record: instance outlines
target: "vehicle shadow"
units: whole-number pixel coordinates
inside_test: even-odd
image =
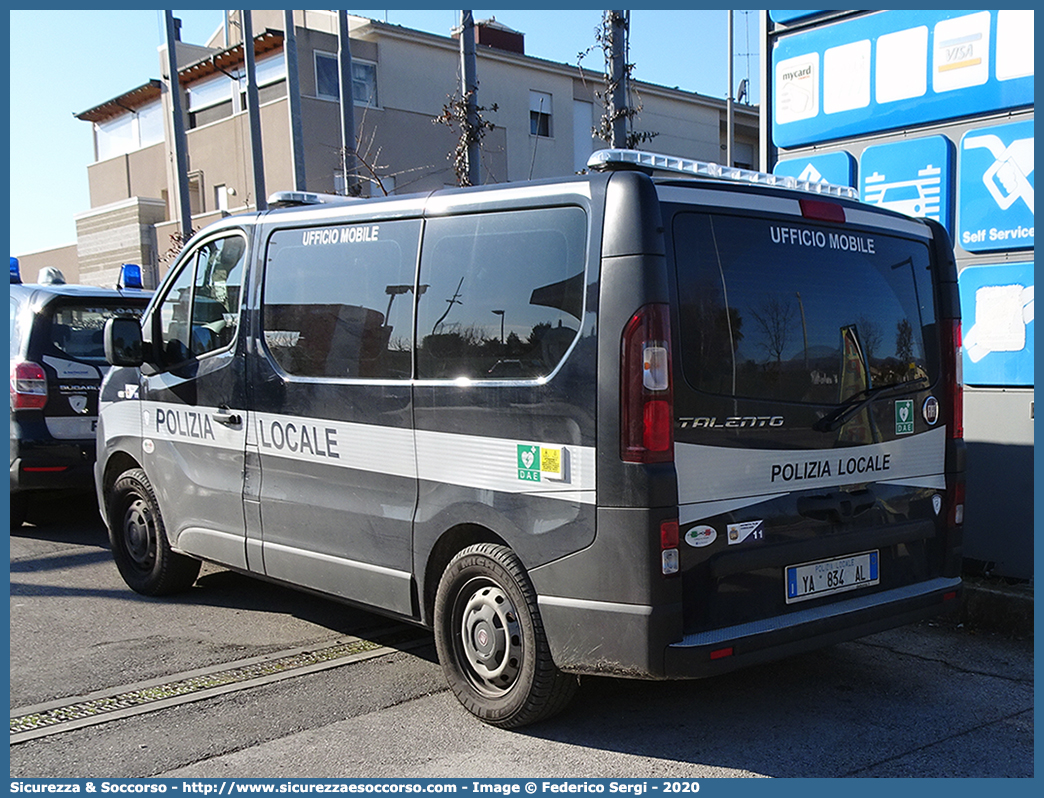
[[[124,584],[113,561],[106,528],[98,512],[93,496],[79,494],[46,501],[38,500],[32,504],[27,522],[11,532],[11,537],[76,548],[55,551],[53,546],[38,554],[24,554],[10,561],[11,597],[32,596],[102,598],[149,605],[161,604],[221,608],[242,612],[291,617],[337,634],[373,638],[394,648],[406,628],[422,636],[423,630],[338,601],[328,596],[319,596],[205,562],[200,576],[189,590],[177,595],[153,598],[137,594]],[[95,566],[105,569],[113,577],[88,582],[64,580],[25,580],[27,576],[46,572],[63,573],[70,569]],[[434,659],[434,654],[411,647],[411,653]]]
[[[897,777],[1032,777],[1032,683],[1021,689],[1002,679],[992,680],[930,655],[892,650],[888,633],[703,680],[652,682],[585,676],[576,700],[562,716],[520,731],[533,737],[562,744],[622,753],[655,760],[652,769],[667,778],[680,776],[689,762],[705,775],[709,767],[722,777],[759,775],[780,778]]]
[[[108,547],[107,531],[99,513],[96,500],[93,494],[75,493],[43,493],[30,499],[26,522],[19,527],[11,529],[11,536],[43,539],[64,543],[78,543]]]

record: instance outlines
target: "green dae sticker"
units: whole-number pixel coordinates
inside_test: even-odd
[[[517,460],[518,476],[520,480],[540,482],[543,474],[553,480],[560,480],[563,475],[562,461],[563,453],[562,448],[547,447],[525,444],[518,444],[517,449]]]
[[[518,477],[521,480],[540,482],[541,450],[539,446],[527,445],[517,445]]]
[[[895,430],[897,435],[910,434],[914,433],[914,409],[913,400],[897,400],[895,403]]]

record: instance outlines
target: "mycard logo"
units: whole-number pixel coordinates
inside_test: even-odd
[[[801,69],[797,69],[786,72],[781,75],[781,78],[786,81],[810,77],[812,74],[812,65],[810,64]]]

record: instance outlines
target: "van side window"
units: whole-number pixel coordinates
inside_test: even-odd
[[[396,221],[274,231],[268,242],[262,317],[265,344],[274,361],[289,375],[307,377],[374,379],[410,379],[412,368],[412,307],[420,222],[416,220]]]
[[[171,365],[227,347],[233,342],[238,321],[246,243],[242,236],[235,235],[205,242],[187,259],[163,300],[160,309],[160,343],[166,364]]]
[[[532,379],[547,375],[555,369],[578,334],[582,317],[585,280],[586,213],[578,207],[563,207],[432,219],[427,223],[419,282],[425,289],[418,299],[417,337],[418,343],[417,368],[420,379]]]

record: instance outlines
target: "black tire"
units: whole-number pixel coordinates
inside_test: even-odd
[[[167,595],[185,590],[193,584],[201,568],[200,561],[175,552],[170,548],[161,514],[152,486],[143,470],[131,469],[121,475],[111,490],[108,505],[109,537],[115,561],[121,576],[134,591],[147,596]]]
[[[464,707],[487,724],[503,728],[516,728],[548,718],[566,708],[577,690],[578,678],[562,673],[554,664],[539,615],[536,594],[520,561],[510,549],[496,544],[476,544],[461,551],[451,560],[441,579],[436,596],[434,616],[436,651],[450,687]]]

